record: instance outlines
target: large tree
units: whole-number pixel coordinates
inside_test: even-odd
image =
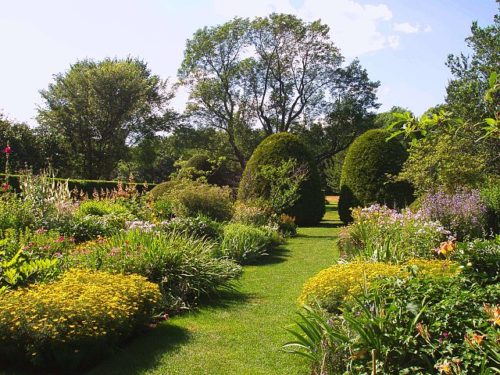
[[[473,22],[471,28],[471,34],[465,41],[473,54],[448,55],[447,65],[454,77],[447,86],[447,95],[446,102],[454,114],[468,121],[482,122],[487,117],[495,117],[495,112],[499,112],[500,95],[497,91],[497,97],[492,101],[493,105],[489,105],[485,100],[485,93],[489,87],[488,80],[493,71],[500,75],[500,11],[494,17],[493,24],[481,28],[477,22]]]
[[[54,80],[47,89],[40,92],[45,103],[39,109],[38,120],[42,126],[43,132],[47,134],[58,135],[60,140],[68,146],[72,153],[73,171],[65,171],[77,176],[87,178],[110,178],[119,160],[126,155],[128,144],[159,131],[168,130],[174,117],[173,112],[168,108],[168,104],[173,95],[167,88],[166,82],[151,73],[146,64],[141,60],[129,58],[121,60],[109,58],[101,61],[82,60],[71,66],[67,72],[55,75]]]
[[[190,88],[188,113],[198,119],[200,125],[217,127],[227,133],[234,152],[243,167],[248,157],[241,149],[247,129],[259,126],[266,135],[294,130],[301,125],[306,127],[320,121],[328,125],[326,118],[350,128],[371,108],[376,108],[375,94],[379,82],[371,82],[357,60],[346,67],[342,67],[343,57],[330,39],[328,26],[316,21],[308,23],[292,15],[272,14],[267,17],[250,20],[237,18],[222,25],[198,30],[187,43],[184,60],[179,71],[180,82]]]

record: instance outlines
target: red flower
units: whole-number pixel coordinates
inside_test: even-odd
[[[9,188],[11,186],[7,183],[5,183],[2,185],[2,189],[5,191],[7,191]]]
[[[8,144],[3,150],[4,153],[9,154],[11,153],[11,148]]]

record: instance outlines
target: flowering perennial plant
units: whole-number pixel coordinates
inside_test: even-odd
[[[55,365],[59,367],[75,367],[92,357],[100,356],[112,346],[133,333],[136,329],[149,323],[159,304],[161,297],[158,286],[137,275],[115,275],[104,272],[75,269],[70,269],[56,282],[35,285],[27,289],[22,289],[5,293],[0,302],[0,357],[4,360],[16,360],[27,359],[35,365]]]
[[[447,229],[459,240],[481,237],[485,232],[487,227],[488,213],[486,205],[484,204],[479,191],[463,189],[451,194],[440,191],[436,193],[427,195],[423,198],[419,212],[420,215],[429,220],[438,221]]]
[[[431,258],[435,256],[433,250],[439,247],[440,243],[445,240],[452,241],[451,233],[444,228],[439,222],[429,220],[421,213],[412,213],[409,209],[402,212],[376,204],[366,208],[355,208],[352,212],[354,222],[342,230],[340,235],[339,246],[345,257],[349,258],[360,257],[366,260],[396,262],[401,262],[416,257]]]

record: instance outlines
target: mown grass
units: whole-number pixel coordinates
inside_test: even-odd
[[[237,291],[221,295],[216,302],[206,304],[199,311],[172,318],[150,333],[133,341],[119,353],[92,370],[88,374],[96,375],[125,374],[267,374],[306,374],[310,371],[307,364],[302,358],[284,353],[279,348],[292,337],[284,330],[293,320],[297,309],[296,300],[305,281],[320,270],[332,264],[336,258],[335,242],[339,227],[338,217],[333,206],[329,206],[325,219],[318,228],[299,228],[299,235],[274,254],[265,258],[258,264],[245,267],[244,275],[237,286]]]

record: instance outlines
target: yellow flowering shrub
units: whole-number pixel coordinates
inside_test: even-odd
[[[138,275],[121,275],[81,269],[71,269],[56,281],[45,284],[39,284],[5,293],[0,301],[0,360],[23,360],[27,359],[35,365],[44,366],[48,365],[63,368],[75,368],[83,364],[87,365],[105,354],[115,344],[135,331],[149,323],[161,300],[161,295],[157,285]]]
[[[302,292],[299,298],[299,303],[304,304],[313,304],[318,303],[323,307],[330,309],[335,309],[346,298],[362,292],[365,281],[368,286],[370,282],[379,277],[400,276],[406,273],[400,266],[381,262],[374,262],[354,261],[349,263],[339,263],[319,272],[318,274],[310,279],[304,284]]]
[[[399,265],[380,262],[369,262],[358,260],[348,263],[342,263],[336,264],[320,272],[305,283],[298,301],[301,304],[308,304],[315,305],[317,302],[321,306],[329,310],[335,309],[346,299],[362,292],[365,284],[368,288],[373,281],[380,278],[393,277],[398,277],[405,278],[410,276],[410,269],[418,277],[434,278],[437,277],[452,277],[459,274],[460,270],[458,263],[447,260],[412,259],[403,265]]]

